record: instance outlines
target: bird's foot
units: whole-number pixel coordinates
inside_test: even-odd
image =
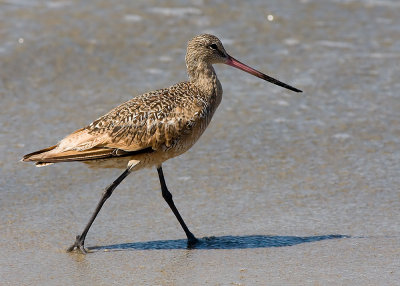
[[[192,233],[190,233],[187,238],[188,238],[187,243],[187,247],[189,248],[193,248],[199,241]]]
[[[85,238],[80,236],[79,234],[78,236],[77,234],[75,243],[67,249],[67,252],[71,252],[75,250],[75,249],[79,250],[82,254],[86,254],[89,252],[85,249],[84,244],[84,242]]]

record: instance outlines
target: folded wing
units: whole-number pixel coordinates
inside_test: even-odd
[[[157,151],[161,148],[170,148],[183,136],[189,133],[199,115],[204,108],[204,104],[201,100],[187,101],[188,88],[194,88],[186,83],[181,83],[166,89],[162,89],[136,97],[115,108],[86,127],[78,130],[67,136],[56,145],[25,155],[22,161],[34,161],[41,165],[50,163],[93,160],[132,155]]]

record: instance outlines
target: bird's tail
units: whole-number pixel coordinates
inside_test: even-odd
[[[133,151],[125,151],[117,148],[97,147],[91,148],[87,150],[77,151],[79,150],[70,150],[61,152],[57,152],[57,149],[53,150],[59,145],[55,145],[23,156],[21,161],[28,162],[36,162],[36,167],[41,167],[61,162],[88,161],[93,160],[132,156],[146,153],[150,153],[154,151],[151,147]]]
[[[43,149],[24,155],[21,161],[26,162],[36,162],[36,166],[39,167],[41,167],[53,164],[53,163],[43,161],[44,153],[46,153],[56,148],[58,146],[56,145]]]

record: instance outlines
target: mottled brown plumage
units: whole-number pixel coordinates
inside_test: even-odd
[[[222,45],[216,37],[203,35],[191,41],[188,47],[187,60],[190,81],[179,83],[168,88],[154,91],[138,96],[120,105],[87,126],[74,132],[66,137],[50,150],[46,148],[42,152],[38,151],[24,156],[23,161],[35,161],[40,166],[52,163],[76,161],[86,161],[98,167],[127,167],[116,162],[103,164],[105,159],[110,158],[123,157],[124,163],[134,159],[141,161],[135,166],[136,170],[143,167],[159,166],[163,161],[181,154],[188,150],[198,139],[205,129],[210,121],[214,112],[221,100],[222,88],[210,63],[197,65],[200,59],[192,49],[205,41],[218,44],[223,49]],[[95,159],[104,159],[100,162],[94,162]],[[192,65],[196,65],[196,69],[193,69]],[[217,58],[212,61],[217,63]]]
[[[172,200],[172,196],[167,189],[162,171],[161,164],[165,161],[186,152],[199,138],[210,122],[212,117],[222,98],[222,88],[212,65],[218,63],[224,63],[245,71],[263,79],[297,92],[301,91],[259,72],[245,65],[228,55],[219,39],[213,35],[203,34],[190,40],[187,47],[186,60],[189,81],[176,84],[168,88],[154,91],[138,96],[120,105],[87,126],[72,133],[60,141],[57,145],[25,155],[22,160],[36,162],[36,166],[45,166],[55,163],[63,162],[80,161],[96,167],[108,167],[126,168],[125,172],[107,189],[86,228],[69,250],[77,248],[85,253],[84,242],[87,233],[96,216],[105,201],[111,194],[115,188],[130,172],[145,167],[156,167],[159,175],[163,196],[179,221],[187,236],[190,245],[198,241],[188,229],[179,214]]]

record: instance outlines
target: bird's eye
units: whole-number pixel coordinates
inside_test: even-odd
[[[214,50],[218,50],[218,46],[216,44],[212,44],[208,46],[210,47],[209,48]]]

